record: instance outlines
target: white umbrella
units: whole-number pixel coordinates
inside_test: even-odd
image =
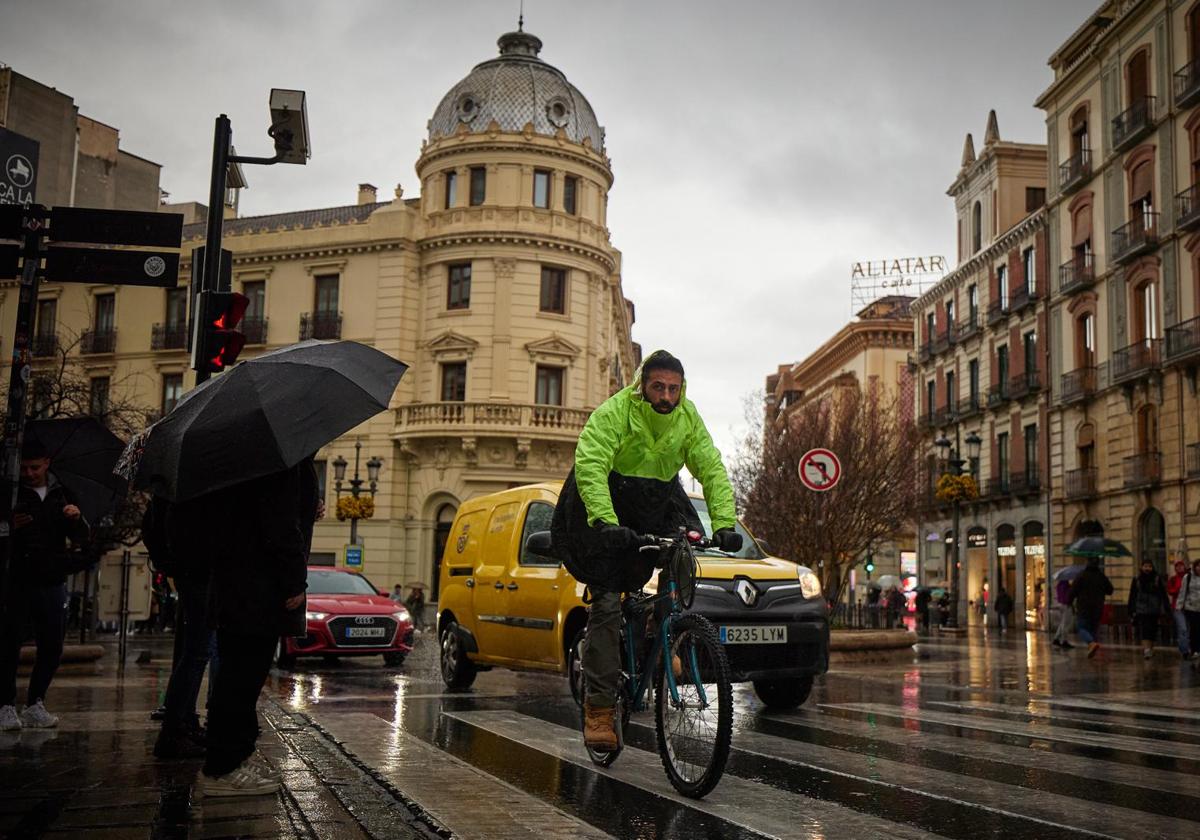
[[[877,581],[880,587],[885,589],[894,587],[899,589],[900,583],[899,579],[896,575],[886,574],[879,577]]]

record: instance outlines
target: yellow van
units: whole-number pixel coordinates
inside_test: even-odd
[[[442,561],[437,623],[443,681],[452,689],[470,687],[478,671],[498,666],[513,669],[555,671],[569,677],[573,695],[579,700],[579,648],[588,619],[583,588],[554,557],[539,553],[529,540],[534,533],[549,531],[561,482],[523,486],[470,500],[461,506],[451,530]],[[712,550],[701,555],[693,609],[709,618],[718,629],[735,681],[752,681],[757,695],[770,708],[795,708],[808,698],[814,676],[828,669],[829,634],[827,609],[817,577],[803,566],[772,556],[738,523],[745,544],[732,556]],[[707,508],[701,497],[691,499],[707,531],[711,531]]]

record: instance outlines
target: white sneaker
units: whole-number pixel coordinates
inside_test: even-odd
[[[196,794],[200,797],[226,797],[268,795],[277,793],[281,787],[280,781],[263,776],[261,769],[255,766],[248,760],[226,775],[214,777],[201,773],[195,788]]]
[[[251,768],[260,775],[271,780],[280,781],[282,777],[280,772],[276,766],[264,755],[256,751],[246,760],[245,765]]]
[[[47,729],[56,727],[60,719],[46,710],[43,701],[40,700],[31,706],[26,706],[21,714],[21,722],[25,727],[37,729]]]
[[[7,705],[0,708],[0,731],[9,731],[22,729],[22,722],[13,705]]]

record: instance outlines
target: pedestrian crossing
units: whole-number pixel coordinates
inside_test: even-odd
[[[628,730],[626,750],[610,769],[594,767],[581,747],[577,710],[567,697],[489,691],[481,679],[481,696],[415,692],[389,712],[353,712],[329,706],[310,712],[323,729],[457,836],[495,838],[619,837],[644,838],[922,838],[926,837],[1081,838],[1179,838],[1200,836],[1200,723],[1185,705],[1142,704],[1131,698],[1030,696],[1016,704],[1001,693],[940,691],[919,698],[897,695],[895,701],[846,699],[827,689],[794,713],[766,713],[745,686],[738,689],[732,752],[725,777],[715,791],[699,802],[680,797],[667,781],[656,751],[652,715],[635,715]]]

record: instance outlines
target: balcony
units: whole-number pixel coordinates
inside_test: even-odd
[[[1009,304],[1007,300],[1001,301],[994,301],[989,305],[987,315],[987,325],[991,326],[1007,318],[1010,308]]]
[[[1067,471],[1065,478],[1065,495],[1068,500],[1077,501],[1096,497],[1098,485],[1098,470],[1093,467]]]
[[[1139,377],[1152,370],[1156,370],[1160,367],[1162,351],[1162,339],[1147,339],[1125,347],[1115,352],[1112,359],[1112,376],[1113,382],[1125,381]]]
[[[268,319],[264,317],[257,318],[247,318],[242,321],[239,328],[245,337],[247,345],[262,345],[267,343],[268,323]],[[340,324],[338,330],[340,336]]]
[[[1018,288],[1011,294],[1009,310],[1013,312],[1018,312],[1029,306],[1033,305],[1039,300],[1040,295],[1036,287],[1030,287],[1026,285]]]
[[[158,351],[163,350],[184,349],[187,345],[187,329],[186,324],[154,324],[152,328],[151,349]]]
[[[1094,366],[1086,366],[1062,375],[1061,379],[1060,398],[1062,403],[1069,404],[1087,399],[1096,392],[1097,371]]]
[[[917,359],[919,363],[925,363],[934,355],[934,338],[931,337],[924,342],[918,345],[917,350]]]
[[[1090,179],[1092,172],[1092,165],[1091,150],[1085,148],[1079,150],[1059,166],[1059,183],[1060,191],[1064,194],[1068,194]]]
[[[31,342],[31,353],[33,357],[38,358],[52,357],[58,354],[60,347],[59,340],[57,334],[35,334]]]
[[[1039,371],[1032,369],[1012,377],[1009,383],[1009,395],[1011,399],[1022,399],[1041,390],[1041,379]]]
[[[114,352],[116,341],[116,328],[111,328],[103,330],[87,330],[82,333],[80,343],[80,353],[85,354],[110,354]]]
[[[919,428],[928,429],[933,429],[937,424],[938,412],[927,412],[920,415],[917,420],[918,426]]]
[[[458,436],[486,436],[534,434],[543,437],[552,437],[574,440],[582,429],[591,411],[549,405],[454,402],[407,403],[397,410],[396,432],[409,437],[441,437],[449,433]]]
[[[1124,487],[1129,488],[1150,486],[1159,484],[1162,476],[1161,465],[1161,452],[1147,452],[1124,458]]]
[[[946,331],[938,334],[933,340],[931,350],[932,355],[938,355],[945,352],[949,349],[954,346],[954,335],[952,327],[948,327]]]
[[[976,335],[979,330],[978,313],[972,313],[965,322],[955,326],[955,338],[956,342],[962,342]]]
[[[1200,443],[1193,443],[1186,446],[1186,460],[1187,476],[1193,478],[1200,477]]]
[[[1059,266],[1059,290],[1062,295],[1069,295],[1090,288],[1095,282],[1093,254],[1081,255]]]
[[[331,312],[318,312],[314,313],[302,313],[300,320],[299,336],[301,341],[310,339],[325,340],[341,339],[342,314]]]
[[[1174,95],[1176,107],[1181,109],[1189,107],[1200,100],[1200,60],[1195,60],[1185,65],[1174,73]]]
[[[1200,316],[1168,328],[1166,334],[1166,354],[1169,361],[1179,361],[1193,356],[1200,352]]]
[[[1040,491],[1040,474],[1036,465],[1024,471],[1011,473],[1010,484],[1011,492],[1018,496],[1028,496],[1037,495]]]
[[[1120,152],[1125,150],[1148,133],[1154,127],[1156,97],[1144,96],[1112,120],[1112,144],[1115,152]]]
[[[1189,231],[1200,225],[1200,185],[1195,184],[1176,195],[1176,228],[1180,231]]]
[[[987,487],[987,497],[992,498],[1004,497],[1011,494],[1011,489],[1010,476],[1004,475],[1005,476],[994,477],[989,479]]]
[[[1010,398],[1007,382],[1001,382],[993,385],[989,388],[987,404],[989,408],[996,408],[1008,402]]]
[[[1117,264],[1125,263],[1136,257],[1153,250],[1158,246],[1157,228],[1159,212],[1146,210],[1138,212],[1130,222],[1113,231],[1112,236],[1112,258]]]
[[[944,427],[953,424],[958,416],[956,407],[952,406],[946,406],[933,413],[932,417],[932,425],[936,427]]]
[[[982,407],[980,395],[976,394],[970,394],[957,404],[957,419],[963,420],[974,416],[982,412]]]

